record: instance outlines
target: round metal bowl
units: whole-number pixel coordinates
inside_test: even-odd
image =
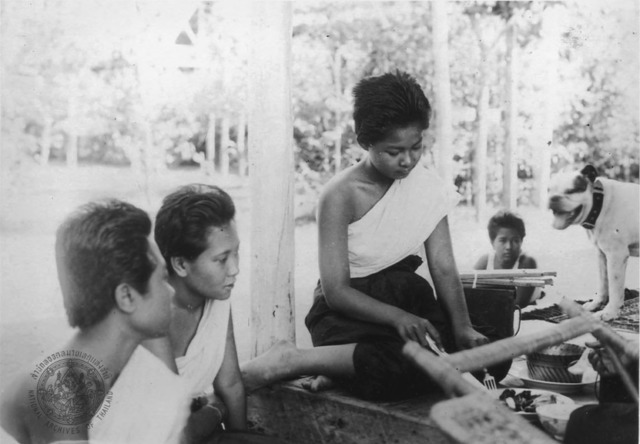
[[[574,344],[564,343],[558,345],[543,349],[527,355],[527,367],[532,378],[543,381],[562,383],[579,383],[581,380],[581,375],[576,375],[572,374],[568,371],[568,367],[573,363],[578,360],[585,348]]]

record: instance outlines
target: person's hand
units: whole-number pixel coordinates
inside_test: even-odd
[[[394,322],[394,326],[399,334],[405,341],[409,341],[409,340],[417,342],[423,347],[427,347],[428,345],[426,338],[426,334],[430,335],[436,343],[439,348],[443,350],[441,339],[439,334],[435,327],[427,320],[404,311]]]
[[[463,350],[472,348],[489,343],[489,339],[469,326],[458,330],[454,333],[456,344],[459,349]]]
[[[617,372],[609,351],[602,346],[599,342],[589,342],[584,344],[591,349],[589,352],[588,359],[593,368],[602,376],[611,376]]]
[[[196,443],[204,441],[212,435],[218,429],[225,418],[227,410],[222,400],[216,396],[212,399],[201,396],[193,400],[191,407],[191,412],[184,430],[184,434],[187,443]]]

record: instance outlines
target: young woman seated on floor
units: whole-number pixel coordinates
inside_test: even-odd
[[[438,386],[405,358],[401,350],[406,340],[413,340],[427,347],[426,335],[430,336],[448,352],[485,344],[489,340],[472,328],[452,250],[447,215],[459,201],[453,186],[442,181],[436,172],[423,166],[424,132],[428,127],[432,108],[418,83],[406,73],[398,72],[362,80],[354,89],[354,117],[357,140],[366,153],[358,163],[335,176],[325,187],[320,197],[318,214],[320,280],[316,289],[314,303],[305,320],[315,347],[311,349],[300,349],[282,341],[265,354],[241,366],[246,387],[250,390],[277,380],[302,375],[320,375],[307,384],[308,388],[316,391],[336,381],[362,398],[383,400],[411,397],[434,389]],[[436,290],[416,270],[425,259]]]

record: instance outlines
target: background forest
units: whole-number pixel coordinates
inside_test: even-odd
[[[355,140],[351,115],[351,89],[360,78],[398,69],[412,73],[420,82],[435,106],[434,129],[442,117],[450,121],[449,143],[444,146],[432,130],[431,156],[443,150],[452,162],[447,171],[468,204],[501,203],[508,180],[502,171],[511,164],[518,204],[540,203],[546,176],[564,168],[589,161],[607,176],[629,181],[638,181],[638,6],[633,0],[573,2],[449,2],[443,14],[434,2],[296,2],[293,13],[292,65],[295,154],[298,191],[313,200],[319,187],[336,171],[354,162],[362,153]],[[247,4],[231,2],[137,2],[40,0],[35,2],[3,1],[2,161],[14,176],[35,165],[65,164],[69,167],[97,164],[129,167],[148,175],[170,168],[198,167],[216,175],[247,175],[246,127],[248,32]],[[435,26],[446,24],[447,40],[438,44]],[[448,77],[436,75],[437,57],[444,58]],[[437,95],[445,90],[445,110],[438,109]]]
[[[546,205],[547,181],[555,172],[592,163],[607,177],[639,182],[639,6],[636,0],[444,2],[292,1],[291,61],[296,218],[295,293],[299,343],[310,343],[302,324],[318,276],[316,229],[313,218],[318,192],[331,176],[363,156],[355,140],[351,112],[351,89],[360,78],[399,69],[416,76],[435,108],[424,159],[457,186],[463,201],[449,218],[457,262],[464,271],[489,247],[485,222],[497,206],[516,208],[527,220],[526,248],[544,268],[558,271],[555,290],[584,298],[595,292],[596,259],[582,229],[552,231]],[[115,196],[135,203],[154,213],[165,194],[179,185],[198,181],[219,184],[229,191],[237,204],[243,270],[234,293],[235,331],[246,332],[249,324],[250,195],[247,177],[261,172],[251,170],[249,60],[252,41],[249,2],[177,0],[0,0],[1,102],[0,164],[0,347],[11,356],[0,368],[4,376],[48,344],[61,343],[69,332],[58,287],[53,254],[54,232],[61,219],[78,205],[96,197]],[[248,357],[249,336],[237,334],[240,357]]]

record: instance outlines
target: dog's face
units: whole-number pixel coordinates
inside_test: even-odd
[[[549,207],[552,211],[554,216],[553,227],[560,230],[564,229],[573,224],[580,224],[585,220],[592,206],[593,184],[593,179],[583,171],[579,172],[565,173],[556,175],[552,180],[550,188]]]

